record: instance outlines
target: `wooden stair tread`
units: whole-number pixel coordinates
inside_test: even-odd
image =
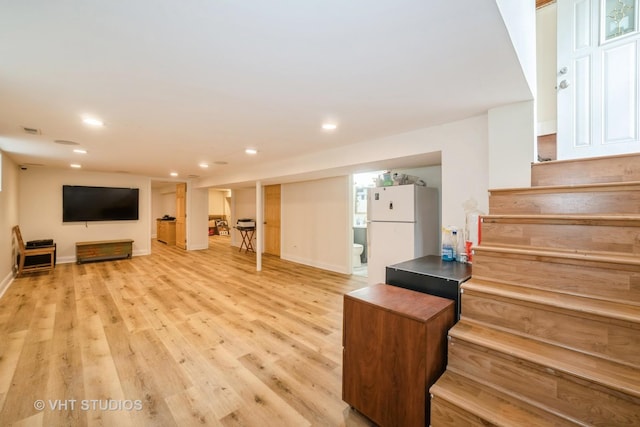
[[[505,188],[489,189],[490,195],[494,195],[514,193],[532,194],[539,193],[583,192],[621,191],[632,190],[640,190],[640,181],[628,181],[624,182],[610,182],[600,183],[578,184],[547,185],[543,186]]]
[[[497,244],[487,245],[481,244],[473,248],[474,250],[487,251],[496,253],[515,254],[543,257],[552,257],[597,262],[619,264],[624,264],[640,266],[640,257],[637,255],[627,255],[618,253],[614,254],[608,252],[584,251],[569,249],[543,247],[523,246],[517,245]]]
[[[497,390],[490,388],[459,374],[447,370],[430,389],[430,393],[488,422],[492,425],[509,427],[518,425],[527,426],[536,425],[555,426],[574,425],[575,423],[560,417],[553,413],[544,411],[523,401],[510,396]]]
[[[475,291],[511,299],[546,305],[582,313],[605,317],[635,323],[640,327],[640,309],[636,306],[610,301],[543,290],[472,278],[468,281],[462,284],[463,291]]]
[[[498,330],[466,318],[463,313],[462,318],[449,332],[450,337],[465,341],[539,365],[589,381],[598,383],[610,388],[640,398],[640,370],[608,360],[539,341],[531,338],[527,338]]]

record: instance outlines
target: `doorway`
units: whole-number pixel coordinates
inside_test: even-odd
[[[280,257],[281,253],[281,186],[279,185],[268,185],[264,187],[264,253]]]
[[[353,193],[354,197],[353,220],[352,226],[353,230],[353,247],[352,274],[367,277],[368,273],[367,264],[368,249],[367,216],[367,195],[368,189],[376,186],[376,179],[383,172],[378,171],[374,172],[353,174]]]

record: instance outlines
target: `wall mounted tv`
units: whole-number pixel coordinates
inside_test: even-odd
[[[63,222],[108,221],[133,220],[139,220],[139,189],[133,188],[98,187],[63,185]]]

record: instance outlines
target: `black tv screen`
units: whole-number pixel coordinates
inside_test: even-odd
[[[126,220],[139,220],[139,189],[135,188],[124,188],[80,186],[63,185],[63,222],[107,221]]]

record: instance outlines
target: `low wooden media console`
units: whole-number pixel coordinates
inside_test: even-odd
[[[120,239],[116,240],[92,241],[80,242],[76,242],[76,262],[79,264],[83,262],[131,258],[132,256],[132,246],[133,240],[129,239]]]

